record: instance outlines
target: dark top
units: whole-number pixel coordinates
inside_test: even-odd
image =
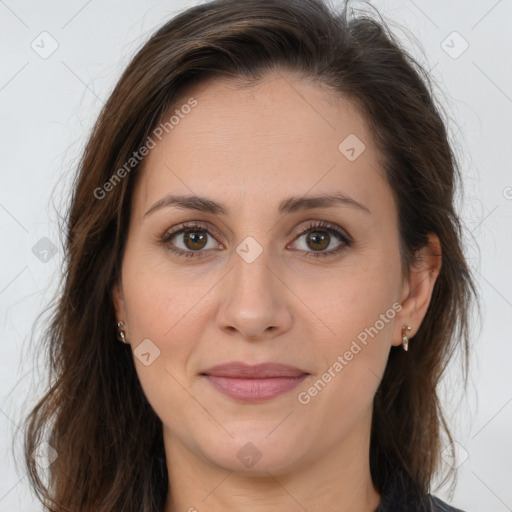
[[[381,493],[381,502],[374,512],[465,512],[447,504],[438,498],[430,494],[419,494],[413,491],[413,487],[408,479],[395,475],[387,484]]]

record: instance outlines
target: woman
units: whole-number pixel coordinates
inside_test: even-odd
[[[462,251],[460,225],[452,203],[459,174],[443,122],[434,103],[429,78],[380,23],[366,16],[349,16],[347,7],[339,14],[316,0],[225,0],[192,7],[161,27],[131,61],[102,111],[83,155],[68,215],[65,281],[47,338],[53,385],[27,418],[26,457],[31,482],[49,511],[299,511],[333,510],[344,512],[456,510],[430,494],[431,481],[439,467],[441,450],[451,441],[435,389],[454,350],[460,347],[467,362],[468,310],[475,288]],[[42,482],[34,454],[50,422],[51,460],[48,485]]]

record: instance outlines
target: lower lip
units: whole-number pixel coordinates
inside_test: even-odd
[[[236,378],[205,375],[212,386],[222,393],[235,399],[248,402],[258,402],[268,400],[285,393],[293,389],[303,382],[308,375],[306,374],[296,377],[288,377],[254,378],[250,379],[244,378]]]

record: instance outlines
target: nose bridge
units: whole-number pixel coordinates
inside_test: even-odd
[[[279,279],[274,274],[282,268],[279,256],[280,252],[276,246],[276,237],[279,230],[279,223],[274,217],[273,208],[267,198],[260,195],[260,201],[249,202],[245,199],[238,210],[235,233],[238,239],[234,248],[236,254],[232,255],[234,267],[233,275],[234,285],[242,294],[245,288],[258,292],[259,296],[268,300],[282,298],[282,294],[279,288],[283,286]]]
[[[263,235],[257,235],[261,242],[257,240],[255,236],[249,236],[242,240],[236,247],[233,256],[233,271],[230,279],[231,297],[237,296],[238,300],[263,301],[268,301],[272,302],[276,299],[274,297],[275,287],[273,281],[275,278],[269,268],[271,264],[270,251],[271,253],[269,240],[261,240]]]
[[[291,317],[281,281],[274,275],[275,271],[271,267],[279,267],[278,262],[271,262],[270,236],[260,241],[256,238],[263,238],[262,234],[245,237],[236,247],[232,254],[232,270],[223,282],[219,315],[219,327],[223,329],[236,330],[246,338],[257,338],[267,331],[280,332],[289,328]]]
[[[252,287],[262,285],[271,286],[272,274],[268,267],[277,263],[271,261],[273,238],[275,230],[269,229],[272,223],[270,208],[265,208],[261,211],[262,201],[258,205],[244,200],[237,212],[236,232],[237,238],[232,256],[234,268],[232,273],[235,282],[242,291],[246,285]]]

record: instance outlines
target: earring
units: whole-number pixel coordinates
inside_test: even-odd
[[[402,345],[404,350],[407,351],[408,351],[408,342],[409,340],[406,334],[406,332],[409,332],[412,328],[408,325],[404,325],[402,328],[401,332],[402,336]]]
[[[125,325],[123,321],[119,321],[117,324],[118,331],[118,335],[117,336],[120,341],[126,344],[130,343],[126,340],[125,331],[121,329],[124,325]]]

